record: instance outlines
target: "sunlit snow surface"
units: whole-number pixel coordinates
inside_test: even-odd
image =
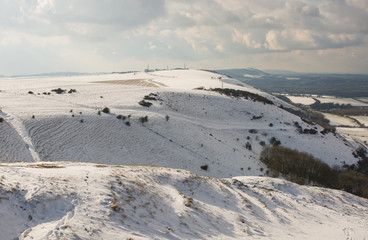
[[[109,74],[78,76],[4,79],[0,80],[0,109],[5,121],[1,126],[0,139],[5,143],[0,146],[0,150],[6,154],[0,156],[2,162],[29,161],[68,161],[89,162],[105,164],[120,164],[162,166],[186,169],[204,175],[215,177],[226,177],[265,174],[260,169],[266,168],[257,160],[262,149],[261,142],[268,144],[272,137],[279,139],[284,146],[308,152],[321,159],[330,165],[352,164],[358,161],[352,155],[354,143],[342,141],[339,137],[332,134],[300,135],[293,124],[298,121],[303,128],[316,128],[321,131],[320,127],[310,126],[299,118],[278,107],[282,104],[287,105],[274,97],[232,79],[223,78],[219,80],[220,75],[204,71],[184,70],[147,73]],[[243,99],[230,98],[213,92],[193,89],[200,87],[208,88],[223,87],[249,91],[269,97],[276,105],[270,105]],[[149,109],[138,104],[149,93],[158,94],[158,98]],[[58,88],[69,90],[76,89],[76,93],[57,94],[50,90]],[[97,114],[105,107],[109,107],[111,114]],[[142,124],[138,118],[148,116],[148,122]],[[131,116],[125,120],[116,119],[117,115]],[[208,165],[208,171],[203,171],[199,166]],[[251,150],[244,147],[248,141],[252,146]],[[252,128],[257,133],[249,133]],[[19,146],[15,152],[13,146]],[[125,125],[129,120],[130,126]]]
[[[200,176],[184,170],[163,168],[122,166],[111,166],[77,163],[52,163],[17,163],[0,165],[1,186],[0,223],[0,239],[76,239],[262,239],[364,239],[368,234],[368,204],[367,200],[339,191],[313,187],[300,186],[283,180],[261,177],[239,177],[224,179],[217,179]]]
[[[287,112],[282,107],[293,107],[270,95],[231,79],[210,72],[190,70],[178,70],[147,73],[140,73],[5,79],[0,79],[0,115],[4,120],[0,125],[0,192],[0,239],[129,239],[249,239],[328,239],[362,238],[367,235],[367,201],[340,191],[303,187],[280,180],[253,176],[264,175],[267,169],[258,159],[263,147],[273,136],[281,141],[282,145],[312,154],[331,166],[356,163],[357,159],[352,154],[358,145],[337,135],[320,133],[321,127],[305,123],[298,117]],[[218,88],[222,87],[239,89],[259,94],[272,100],[275,104],[271,105],[244,99],[233,98],[203,89]],[[154,104],[147,108],[137,103],[152,92],[158,100],[145,100]],[[318,130],[318,134],[299,134],[294,122],[305,128]],[[58,88],[67,90],[76,89],[74,93],[57,94],[50,90]],[[149,122],[141,123],[140,118],[146,116]],[[110,108],[110,113],[99,112],[106,107]],[[244,147],[249,141],[251,149]],[[134,165],[139,167],[128,167],[123,165]],[[207,171],[200,168],[207,165]]]

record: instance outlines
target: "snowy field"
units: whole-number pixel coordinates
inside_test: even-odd
[[[368,98],[358,98],[358,100],[364,102],[368,104]]]
[[[120,239],[270,239],[360,239],[367,235],[367,201],[343,192],[295,185],[286,181],[264,177],[268,168],[258,160],[264,145],[268,145],[274,137],[284,146],[309,153],[332,166],[357,163],[357,159],[352,154],[359,145],[350,136],[346,139],[331,133],[323,134],[321,126],[313,125],[284,110],[281,106],[294,107],[268,94],[237,81],[211,72],[191,70],[176,70],[145,73],[112,74],[4,79],[0,80],[0,147],[0,235],[0,239]],[[274,102],[267,104],[249,99],[229,97],[207,89],[223,87],[259,94]],[[303,129],[315,129],[317,134],[300,134],[296,124]],[[143,99],[153,105],[148,107],[141,104]],[[59,94],[53,90],[66,92]]]
[[[357,120],[362,124],[364,124],[367,128],[368,126],[368,116],[351,116],[351,118],[353,118]]]
[[[321,96],[323,97],[319,97],[315,98],[322,102],[323,103],[330,103],[341,104],[339,105],[346,104],[344,105],[350,104],[353,106],[368,106],[368,103],[364,103],[351,98],[338,98],[331,96]]]
[[[357,99],[349,98],[337,98],[333,96],[319,96],[315,95],[309,96],[294,96],[286,94],[285,96],[287,96],[292,102],[296,104],[310,105],[314,103],[316,103],[315,102],[314,98],[318,100],[322,103],[329,103],[340,104],[340,105],[344,104],[345,105],[350,104],[353,106],[368,106],[368,98],[361,98]]]
[[[297,104],[310,105],[316,102],[315,101],[313,98],[309,97],[295,96],[287,95],[287,96],[293,103]]]
[[[359,124],[355,121],[352,119],[348,117],[345,117],[338,115],[326,113],[323,113],[324,116],[329,120],[330,120],[330,124],[334,126],[344,126],[359,127]]]
[[[347,136],[346,137],[347,139],[351,139],[357,141],[366,146],[367,149],[368,145],[368,129],[366,128],[353,128],[337,127],[337,131],[340,133]]]

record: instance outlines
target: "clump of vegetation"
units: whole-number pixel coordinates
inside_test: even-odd
[[[50,91],[57,93],[58,94],[62,94],[66,92],[66,90],[59,88],[55,89],[53,89]]]
[[[317,131],[314,129],[304,129],[303,132],[303,134],[317,134]]]
[[[207,164],[205,165],[200,166],[201,169],[207,171],[208,169],[208,165]]]
[[[130,122],[128,121],[126,122],[125,123],[126,126],[130,126]]]
[[[261,116],[254,116],[250,119],[253,120],[257,120],[263,118],[263,115],[259,115]]]
[[[260,160],[267,165],[267,166],[276,176],[280,173],[288,179],[299,184],[312,184],[331,188],[344,190],[346,191],[362,197],[368,198],[368,176],[362,173],[360,173],[354,170],[348,170],[344,171],[337,169],[330,168],[327,164],[307,153],[297,151],[280,146],[276,146],[272,147],[265,147],[260,156]]]
[[[160,100],[157,93],[151,93],[148,95],[144,96],[144,100],[151,100],[155,101]]]
[[[280,140],[276,139],[278,138],[272,137],[269,141],[272,146],[277,146],[281,145],[281,144]]]
[[[142,124],[146,122],[148,122],[148,116],[144,116],[146,117],[140,117],[139,120]]]
[[[146,107],[150,107],[152,104],[153,103],[143,100],[139,102],[139,105]]]
[[[352,168],[353,169],[364,174],[368,175],[368,154],[366,150],[362,147],[360,147],[356,150],[355,154],[361,159],[358,162],[356,169]]]
[[[255,134],[259,132],[255,129],[250,129],[248,132],[252,134]]]
[[[0,123],[4,122],[4,120],[1,116],[0,119]]]
[[[126,116],[120,115],[119,116],[118,114],[117,119],[124,120],[126,119]]]
[[[28,94],[34,94],[34,92],[32,91],[28,91]]]
[[[77,92],[76,89],[70,89],[68,92],[69,94]]]
[[[110,113],[110,109],[107,107],[106,107],[102,109],[102,112],[108,114]]]
[[[185,197],[185,200],[184,205],[187,207],[192,207],[193,205],[193,199],[190,197]]]
[[[252,150],[252,146],[251,143],[247,142],[244,147],[247,149],[251,151]]]
[[[274,103],[270,100],[260,95],[245,91],[226,88],[224,89],[220,88],[217,88],[213,89],[209,89],[212,91],[218,92],[227,96],[235,97],[238,98],[242,97],[246,99],[249,99],[255,102],[258,101],[258,102],[262,102],[265,104],[269,104],[273,105]]]
[[[169,116],[167,114],[165,117],[166,121],[170,120],[169,119]]]

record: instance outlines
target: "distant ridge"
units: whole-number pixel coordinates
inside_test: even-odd
[[[89,75],[104,74],[108,74],[106,73],[89,73],[71,72],[55,72],[51,73],[45,73],[31,74],[27,74],[9,75],[0,75],[0,78],[12,78],[29,77],[46,77],[63,76],[74,76]]]

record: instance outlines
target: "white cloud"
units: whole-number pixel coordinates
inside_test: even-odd
[[[9,59],[20,56],[5,49],[10,46],[14,52],[39,52],[38,60],[40,70],[43,62],[59,64],[63,61],[57,58],[68,52],[71,56],[77,48],[76,58],[69,57],[70,61],[82,58],[83,54],[90,56],[94,49],[99,49],[93,56],[98,58],[99,66],[108,66],[107,63],[111,64],[111,54],[116,62],[133,57],[137,62],[142,60],[142,69],[147,65],[147,59],[157,58],[206,64],[212,62],[214,66],[222,63],[238,65],[240,61],[231,59],[242,59],[245,55],[248,62],[265,54],[271,54],[273,58],[265,58],[264,61],[273,61],[278,62],[277,57],[290,52],[294,57],[297,52],[311,51],[306,56],[316,61],[311,55],[319,56],[319,52],[328,52],[331,57],[333,51],[340,52],[334,56],[343,62],[343,53],[350,57],[351,53],[340,51],[348,48],[357,53],[368,47],[368,0],[227,0],[68,0],[1,0],[0,5],[0,56]],[[359,53],[350,61],[367,61]],[[11,69],[0,66],[0,74]],[[17,59],[20,63],[10,71],[17,72],[16,67],[22,66],[21,60]],[[105,59],[107,64],[101,64]]]

